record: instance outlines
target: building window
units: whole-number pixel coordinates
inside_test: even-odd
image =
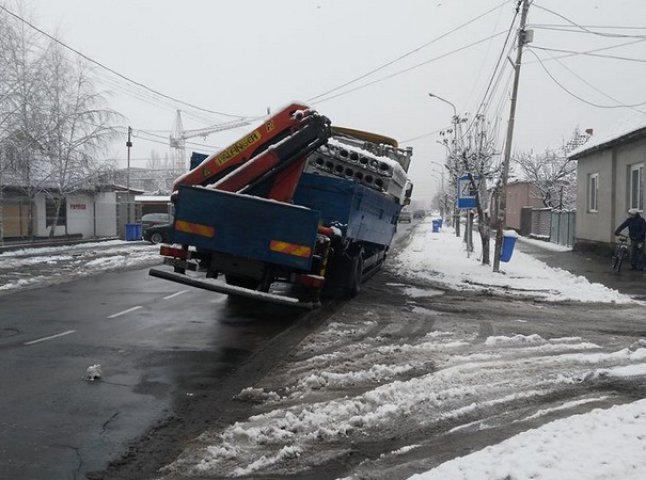
[[[598,212],[598,196],[599,174],[597,173],[593,173],[588,176],[588,212]]]
[[[630,167],[629,186],[629,208],[636,208],[643,211],[644,205],[643,201],[644,189],[644,182],[643,178],[644,164],[639,164],[633,165]]]
[[[56,213],[56,202],[54,198],[46,197],[46,226],[49,227],[53,225]],[[61,201],[57,225],[62,227],[66,226],[66,210],[67,212],[65,197]]]

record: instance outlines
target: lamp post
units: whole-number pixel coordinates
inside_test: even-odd
[[[132,129],[129,125],[127,132],[127,139],[126,143],[127,151],[127,192],[126,215],[126,224],[130,224],[130,152],[132,145],[131,137],[132,133]]]
[[[455,177],[456,175],[456,188],[457,186],[457,180],[458,148],[458,143],[457,128],[460,120],[457,113],[457,110],[454,104],[448,100],[442,97],[429,92],[428,94],[430,98],[435,98],[451,106],[453,110],[453,115],[452,119],[453,127],[453,148],[448,150],[453,158],[456,168]],[[460,238],[460,224],[459,211],[456,204],[454,207],[454,224],[456,236]]]

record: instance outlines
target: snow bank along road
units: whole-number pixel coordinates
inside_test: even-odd
[[[140,242],[127,242],[116,240],[112,241],[88,243],[67,246],[45,247],[11,251],[0,254],[0,294],[20,289],[45,287],[88,276],[119,269],[149,266],[161,263],[158,246]]]

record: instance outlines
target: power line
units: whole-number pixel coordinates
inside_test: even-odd
[[[574,55],[581,55],[594,57],[611,59],[624,61],[628,61],[638,63],[646,63],[646,59],[641,59],[611,55],[608,55],[593,53],[590,51],[583,51],[585,52],[561,49],[547,48],[549,47],[532,46],[533,49],[539,50],[556,52],[563,53],[568,53]]]
[[[11,16],[65,48],[93,64],[109,72],[118,77],[159,96],[177,103],[200,111],[230,117],[243,119],[247,117],[206,109],[165,94],[132,79],[97,61],[70,46],[34,25],[25,19],[7,9],[7,8],[0,3],[0,10],[4,11]]]
[[[506,37],[502,47],[497,61],[481,101],[477,107],[476,112],[473,116],[469,125],[462,136],[463,139],[471,130],[475,124],[478,113],[483,113],[485,105],[490,101],[494,94],[495,90],[491,92],[491,97],[487,98],[495,78],[496,80],[494,90],[498,86],[503,70],[498,71],[507,49],[507,45],[511,37],[519,12],[517,8],[508,30]],[[513,43],[510,49],[510,53],[513,48]]]
[[[468,21],[420,46],[415,48],[396,58],[372,70],[327,91],[306,100],[310,102],[334,92],[365,78],[397,62],[446,37],[486,16],[505,5],[510,0],[505,0],[500,4],[493,8],[475,17]]]
[[[412,142],[435,134],[440,132],[445,129],[444,128],[440,129],[439,129],[414,137],[404,140],[403,140],[399,142],[403,144]]]
[[[472,47],[485,42],[491,39],[500,36],[506,32],[502,31],[477,41],[471,43],[467,45],[453,50],[444,54],[407,68],[386,76],[334,95],[324,98],[312,103],[317,104],[340,97],[375,84],[376,84],[403,74],[444,58]]]
[[[631,30],[646,30],[646,26],[624,26],[602,25],[580,25],[578,26],[591,29],[593,28],[598,29],[614,29],[618,30],[622,29]],[[555,27],[564,26],[561,24],[532,24],[531,26],[534,28],[551,27]]]
[[[564,20],[570,24],[578,28],[584,32],[600,36],[609,37],[624,37],[628,35],[610,33],[598,32],[578,24],[572,20],[563,15],[548,8],[542,6],[534,2],[533,6],[539,9],[547,12]]]
[[[479,66],[477,76],[474,76],[475,80],[472,86],[468,96],[468,100],[466,103],[468,106],[471,102],[471,100],[479,86],[480,80],[485,70],[485,66],[486,66],[489,60],[489,56],[494,39],[488,43],[486,53],[482,56],[482,60]],[[497,31],[502,18],[502,9],[498,11],[495,25],[491,31]]]
[[[534,46],[527,49],[535,56],[545,72],[560,88],[571,96],[589,105],[599,108],[609,109],[620,108],[631,108],[640,106],[646,104],[646,101],[639,103],[631,105],[619,104],[621,105],[604,105],[595,103],[587,100],[574,93],[557,80],[549,70],[544,64],[542,60],[534,50]]]
[[[622,43],[590,50],[589,50],[584,53],[594,53],[632,45],[646,41],[646,39],[638,39]],[[579,52],[575,52],[571,52],[563,55],[555,56],[551,56],[551,58],[544,61],[547,61],[561,59],[575,56],[580,54]],[[525,62],[528,63],[535,63],[533,62]],[[541,48],[539,47],[532,47],[535,48]]]
[[[531,26],[535,29],[542,30],[556,31],[565,33],[588,34],[594,34],[594,35],[612,38],[646,38],[646,35],[622,34],[613,34],[595,31],[583,28],[569,26],[565,25],[561,26],[554,26],[550,27],[544,26]]]

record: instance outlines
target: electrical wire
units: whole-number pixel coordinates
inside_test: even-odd
[[[487,49],[485,53],[482,57],[478,70],[477,76],[476,76],[468,96],[467,104],[471,104],[471,98],[475,95],[486,66],[489,60],[489,55],[491,51],[494,40],[492,39],[487,45]],[[493,27],[492,31],[498,30],[500,23],[502,19],[502,9],[498,11],[495,25]],[[516,14],[514,20],[518,14],[518,9],[516,9]]]
[[[640,110],[635,107],[640,105],[635,105],[633,106],[624,104],[619,100],[607,94],[591,83],[586,79],[578,74],[558,59],[553,56],[548,52],[547,54],[563,68],[575,77],[598,93],[612,101],[627,108],[629,108],[639,113],[646,113],[646,111]]]
[[[559,26],[553,26],[549,27],[545,26],[528,25],[528,28],[539,30],[543,30],[554,31],[565,33],[588,34],[592,34],[605,37],[612,38],[646,38],[646,35],[624,34],[613,34],[601,32],[597,32],[592,30],[586,29],[582,29],[578,27],[569,26],[565,25]]]
[[[492,86],[496,89],[502,74],[504,67],[499,71],[503,58],[504,58],[510,54],[504,55],[507,49],[507,45],[511,37],[512,32],[518,16],[518,8],[516,11],[508,30],[505,40],[501,49],[500,54],[488,83],[481,101],[478,105],[469,125],[464,133],[461,137],[463,139],[471,130],[475,124],[475,120],[478,114],[486,112],[486,105],[492,99],[487,97],[489,93],[493,96]],[[509,49],[513,49],[513,42]],[[495,86],[494,83],[494,78],[495,80]]]
[[[201,111],[233,118],[243,119],[248,117],[206,109],[165,94],[142,83],[136,81],[99,62],[84,54],[78,50],[70,46],[39,28],[27,20],[7,9],[4,5],[0,4],[0,9],[41,34],[87,61],[107,71],[120,78],[154,94],[166,99],[185,106]]]
[[[615,38],[626,37],[631,37],[631,35],[618,34],[610,33],[598,32],[578,24],[572,20],[563,15],[548,8],[544,7],[540,5],[535,2],[532,3],[534,7],[547,12],[564,20],[570,24],[576,27],[582,31],[587,33],[605,37],[611,37]]]
[[[451,51],[423,62],[407,68],[356,87],[339,93],[338,94],[326,97],[312,103],[315,105],[337,98],[373,85],[398,76],[426,65],[467,49],[485,42],[491,39],[500,36],[506,32],[502,31],[487,37]]]
[[[400,61],[405,58],[450,35],[471,24],[493,12],[499,9],[504,5],[510,1],[506,0],[500,4],[445,33],[431,40],[420,46],[415,48],[396,58],[376,68],[342,84],[318,95],[309,98],[307,101],[312,102],[320,98],[328,95],[367,77],[383,69]]]
[[[595,103],[587,100],[577,95],[570,90],[566,87],[554,77],[552,73],[547,68],[542,60],[534,50],[534,47],[526,49],[535,56],[545,72],[560,88],[571,96],[589,105],[599,108],[609,109],[620,108],[630,108],[637,107],[642,105],[646,105],[646,101],[630,105],[623,104],[615,105],[604,105]]]
[[[593,28],[600,29],[614,29],[619,30],[623,29],[630,30],[646,30],[646,26],[624,26],[602,25],[579,25],[579,27],[589,28],[589,29]],[[531,24],[533,28],[550,27],[555,27],[564,26],[561,24]]]
[[[440,132],[446,128],[441,128],[443,129],[438,129],[418,136],[403,140],[402,139],[399,143],[403,144],[413,142],[422,138],[424,138],[435,134]]]
[[[590,50],[589,50],[584,53],[594,53],[632,45],[646,41],[646,39],[638,39],[631,41],[613,45]],[[560,59],[567,58],[579,55],[580,52],[571,51],[563,55],[555,56],[550,57],[555,60]],[[536,61],[525,62],[528,63],[536,63]],[[531,48],[542,48],[540,47],[534,46]],[[552,59],[547,59],[544,61],[549,61]]]
[[[638,63],[646,63],[646,59],[638,59],[634,58],[617,56],[613,55],[605,55],[601,54],[593,53],[589,51],[585,52],[568,50],[562,49],[557,49],[545,47],[535,46],[530,47],[537,50],[549,51],[563,53],[568,53],[574,55],[581,55],[594,57],[611,59],[624,61],[628,61]]]

